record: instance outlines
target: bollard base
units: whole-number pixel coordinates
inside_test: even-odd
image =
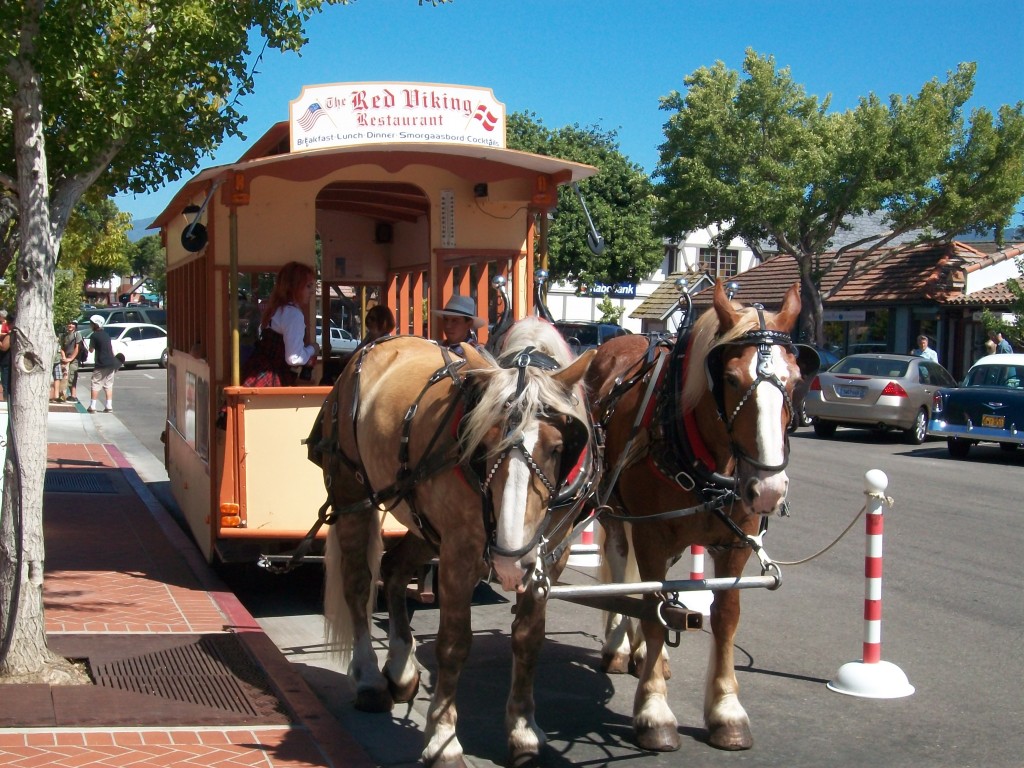
[[[867,698],[898,698],[908,696],[915,692],[914,686],[910,684],[906,675],[897,665],[884,661],[869,663],[858,661],[847,663],[841,666],[835,678],[827,684],[827,688],[838,693]]]

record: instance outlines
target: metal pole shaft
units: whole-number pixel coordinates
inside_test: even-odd
[[[684,592],[688,591],[766,588],[771,589],[779,586],[780,580],[777,575],[763,575],[728,578],[718,578],[691,580],[657,581],[613,584],[578,585],[562,585],[552,586],[548,592],[548,597],[554,599],[564,599],[591,596],[609,596],[654,593],[655,592]]]

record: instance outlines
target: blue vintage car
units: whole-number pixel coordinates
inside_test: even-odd
[[[1002,450],[1013,451],[1024,442],[1024,354],[998,354],[982,357],[969,370],[961,386],[956,389],[940,389],[935,393],[931,418],[928,428],[928,435],[946,438],[950,455],[957,458],[966,458],[972,445],[981,442],[996,442]]]

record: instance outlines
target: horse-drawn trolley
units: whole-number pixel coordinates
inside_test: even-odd
[[[235,163],[206,169],[186,183],[156,220],[167,251],[169,361],[165,458],[173,493],[204,556],[233,562],[289,553],[306,534],[325,496],[320,471],[308,461],[303,440],[351,349],[337,347],[361,336],[363,316],[373,304],[384,303],[396,314],[397,334],[439,338],[430,313],[456,294],[475,298],[480,315],[493,321],[499,311],[488,285],[495,275],[506,278],[512,311],[518,318],[533,312],[532,274],[545,258],[547,215],[557,204],[556,187],[593,175],[593,167],[505,148],[505,109],[489,89],[410,83],[342,83],[304,88],[290,106],[289,119],[273,126]],[[318,328],[324,360],[303,387],[240,388],[239,371],[258,334],[260,303],[266,299],[278,268],[292,260],[312,266],[321,277],[315,309],[309,308],[308,328]],[[387,518],[385,531],[398,535],[402,526]]]

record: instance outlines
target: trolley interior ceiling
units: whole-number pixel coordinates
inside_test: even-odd
[[[414,222],[428,213],[430,209],[430,201],[420,189],[410,184],[396,183],[370,183],[354,181],[337,181],[327,185],[317,194],[316,209],[323,210],[342,211],[361,215],[388,222]]]

